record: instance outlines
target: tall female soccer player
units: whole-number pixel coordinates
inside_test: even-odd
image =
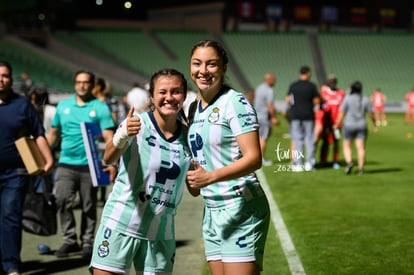
[[[188,135],[188,139],[193,158],[194,169],[187,172],[188,185],[194,190],[200,192],[204,200],[203,235],[206,257],[212,275],[232,274],[245,275],[259,274],[262,269],[263,254],[270,218],[270,212],[267,199],[259,182],[254,172],[261,167],[262,158],[258,133],[258,124],[255,110],[249,102],[243,95],[224,84],[224,80],[228,63],[228,57],[223,47],[216,41],[205,40],[195,44],[191,52],[190,71],[192,80],[198,88],[200,99],[197,104]]]

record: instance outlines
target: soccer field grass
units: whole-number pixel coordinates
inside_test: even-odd
[[[314,171],[297,173],[284,171],[280,168],[288,164],[288,160],[279,160],[275,151],[277,147],[288,150],[290,140],[282,137],[288,130],[287,121],[274,128],[266,152],[266,157],[274,161],[275,165],[262,168],[273,197],[276,202],[306,274],[414,274],[414,236],[412,232],[414,221],[412,210],[414,206],[414,163],[413,159],[414,125],[405,125],[403,114],[390,114],[388,126],[382,127],[375,134],[371,129],[368,137],[365,172],[362,176],[344,174],[344,169],[335,170],[330,167],[318,169]],[[291,274],[287,260],[276,232],[272,225],[266,246],[263,274]],[[353,158],[356,163],[356,152],[354,151]]]

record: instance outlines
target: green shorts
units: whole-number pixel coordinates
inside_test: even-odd
[[[128,274],[133,262],[136,272],[149,272],[167,274],[172,274],[175,254],[176,244],[175,240],[149,240],[132,237],[110,229],[100,225],[96,235],[90,267],[117,273]]]
[[[270,221],[270,211],[268,202],[266,196],[261,196],[246,202],[241,206],[237,206],[230,208],[217,209],[205,208],[203,220],[203,234],[205,250],[207,261],[216,260],[220,260],[224,262],[255,262],[262,270],[264,248]]]

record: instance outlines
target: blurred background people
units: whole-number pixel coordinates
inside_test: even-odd
[[[20,78],[18,78],[18,83],[19,93],[23,95],[28,95],[34,84],[34,81],[32,80],[27,72],[22,72],[20,76]]]
[[[109,86],[104,78],[100,77],[99,77],[95,79],[95,84],[93,88],[92,92],[95,97],[102,102],[106,103],[109,108],[115,125],[117,125],[118,119],[118,100],[111,94]],[[99,196],[98,200],[102,206],[103,204],[104,206],[106,199],[106,190],[107,190],[106,186],[100,186],[99,189]],[[116,128],[117,127],[114,127],[114,132]]]
[[[370,97],[370,102],[372,103],[376,122],[377,127],[378,126],[386,126],[387,124],[387,120],[386,115],[384,110],[384,106],[387,100],[387,98],[380,88],[376,88],[373,92]]]
[[[54,252],[56,257],[66,257],[71,253],[81,251],[84,259],[89,260],[92,254],[92,249],[97,218],[97,189],[93,186],[80,125],[82,122],[97,123],[102,131],[102,135],[106,143],[113,139],[114,122],[107,104],[95,98],[92,93],[95,82],[95,76],[92,72],[81,70],[75,73],[74,80],[75,95],[62,100],[58,103],[56,113],[47,136],[50,146],[55,146],[57,141],[61,140],[60,152],[55,179],[55,193],[63,239],[63,243],[59,249]],[[79,238],[82,243],[79,247],[76,222],[73,210],[75,198],[78,193],[82,212]],[[108,167],[112,183],[116,172],[115,167]]]
[[[46,87],[42,85],[34,85],[29,92],[28,95],[33,105],[36,109],[41,119],[41,120],[43,124],[44,118],[44,114],[45,108],[49,103],[49,93]]]
[[[277,124],[277,120],[276,111],[274,104],[274,92],[273,87],[276,82],[276,78],[274,74],[269,72],[264,74],[262,83],[258,85],[254,92],[254,106],[256,110],[259,126],[260,147],[262,155],[262,166],[269,166],[274,163],[270,160],[265,158],[265,152],[267,141],[270,135],[272,127]]]
[[[356,146],[357,156],[358,175],[362,175],[364,172],[364,167],[366,152],[365,144],[367,139],[368,132],[368,128],[365,116],[368,114],[372,120],[374,125],[374,132],[377,128],[372,106],[368,98],[368,97],[362,95],[362,83],[359,81],[355,81],[352,85],[349,95],[346,96],[340,108],[340,112],[334,126],[335,129],[339,127],[343,120],[343,152],[346,163],[345,173],[350,175],[354,165],[352,161],[352,142],[354,141]]]
[[[112,118],[113,118],[115,124],[117,124],[118,118],[118,101],[112,94],[110,87],[105,79],[101,77],[96,78],[96,79],[94,87],[92,91],[93,95],[98,99],[103,102],[106,103],[110,110]]]
[[[122,92],[119,100],[118,101],[118,119],[116,124],[119,125],[127,116],[130,107],[128,103],[127,92]]]
[[[315,118],[315,139],[316,143],[321,139],[322,143],[320,150],[320,163],[325,166],[328,162],[328,156],[330,149],[330,145],[333,145],[332,152],[332,166],[335,170],[340,168],[339,160],[340,144],[339,146],[340,134],[340,130],[342,125],[338,125],[337,129],[333,129],[333,125],[336,121],[339,114],[341,104],[345,96],[344,90],[337,87],[337,77],[331,73],[327,78],[327,80],[325,84],[321,86],[320,95],[321,100],[320,107],[316,113]],[[315,143],[315,149],[317,145]]]
[[[405,100],[407,105],[406,110],[405,119],[406,123],[409,123],[414,124],[414,86],[405,96]]]
[[[310,79],[312,75],[310,67],[306,66],[302,66],[300,69],[300,74],[299,79],[291,84],[285,99],[287,105],[290,106],[290,115],[291,119],[290,128],[290,132],[293,142],[294,151],[299,155],[293,159],[293,164],[292,171],[299,172],[304,171],[310,171],[314,169],[315,162],[314,153],[314,126],[315,122],[314,111],[315,106],[320,105],[320,96],[317,87]],[[303,165],[302,155],[305,160],[305,164]],[[303,151],[303,147],[304,143],[306,151]]]
[[[37,111],[26,96],[19,95],[12,88],[12,68],[11,64],[5,61],[0,61],[0,123],[1,127],[0,136],[0,233],[0,253],[1,267],[5,274],[19,275],[21,271],[21,259],[20,255],[22,244],[22,208],[27,187],[31,178],[27,173],[23,162],[15,145],[15,141],[24,136],[28,137],[32,136],[39,148],[41,153],[46,161],[42,174],[49,174],[53,168],[53,158],[52,153],[46,139],[43,125]]]

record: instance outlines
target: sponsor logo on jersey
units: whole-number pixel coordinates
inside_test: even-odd
[[[168,208],[174,208],[176,207],[175,203],[171,202],[170,202],[167,200],[162,200],[158,198],[152,198],[152,203],[159,205],[164,206]]]

